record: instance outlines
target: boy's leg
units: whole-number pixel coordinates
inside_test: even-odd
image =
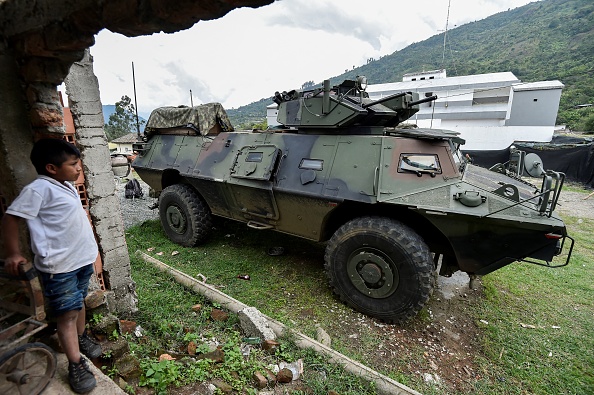
[[[84,307],[83,294],[79,288],[79,273],[83,268],[71,272],[50,274],[41,272],[40,274],[43,284],[44,294],[51,313],[56,317],[58,337],[66,355],[70,362],[80,362],[80,357],[78,339],[78,327],[82,319],[84,327],[84,314],[81,319],[80,313]]]
[[[85,393],[93,389],[96,385],[96,381],[85,360],[80,353],[78,330],[81,319],[84,327],[84,309],[84,296],[87,290],[81,291],[81,287],[88,287],[88,279],[90,275],[85,275],[89,267],[85,267],[72,272],[55,274],[41,273],[41,277],[44,287],[44,294],[52,313],[56,316],[58,337],[69,361],[69,380],[71,388],[78,393]],[[80,277],[84,277],[82,283]]]
[[[88,336],[85,329],[86,315],[85,304],[83,302],[77,321],[77,331],[79,348],[81,353],[92,359],[99,357],[102,353],[101,346]],[[82,296],[83,301],[87,295],[90,278],[93,273],[93,266],[92,264],[80,269],[78,276],[78,289]]]
[[[79,347],[77,324],[79,320],[80,311],[72,310],[57,317],[57,332],[60,343],[69,361],[72,362],[79,363],[81,358]]]
[[[87,351],[80,349],[80,337],[85,333],[85,309],[84,304],[81,310],[75,310],[67,312],[57,317],[57,332],[60,343],[69,361],[75,362],[79,362],[81,351]],[[100,355],[91,354],[90,358],[95,358]],[[100,345],[99,348],[100,353]]]
[[[76,323],[77,333],[78,336],[82,335],[85,331],[86,321],[86,312],[84,302],[82,308],[79,312]]]

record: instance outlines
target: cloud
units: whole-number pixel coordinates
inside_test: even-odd
[[[195,105],[217,101],[224,101],[226,97],[217,96],[212,93],[208,84],[196,76],[188,72],[177,63],[169,62],[163,65],[165,70],[171,74],[172,78],[169,83],[176,91],[180,99],[180,104],[190,104],[191,100]],[[190,89],[192,93],[191,95],[193,99],[190,99]]]
[[[342,2],[328,2],[318,1],[314,2],[302,0],[285,2],[283,7],[278,9],[278,13],[268,16],[265,20],[269,26],[282,26],[314,31],[322,31],[327,33],[351,37],[369,43],[374,49],[379,50],[381,47],[381,38],[386,30],[382,23],[377,23],[377,21],[366,20],[363,12],[359,14],[348,13]],[[328,50],[333,49],[329,44]],[[364,11],[364,5],[360,8]]]
[[[393,0],[282,0],[257,9],[246,7],[234,10],[217,20],[199,22],[189,29],[172,34],[159,34],[129,38],[105,30],[96,35],[96,43],[90,51],[95,60],[94,68],[99,81],[102,101],[106,104],[114,103],[123,95],[133,96],[131,62],[135,62],[135,72],[139,110],[147,111],[160,106],[190,104],[190,89],[195,103],[220,102],[227,108],[238,107],[272,95],[277,91],[300,88],[303,83],[311,80],[317,83],[364,64],[370,58],[376,59],[437,34],[445,29],[449,0],[420,0],[404,3]],[[478,20],[495,13],[526,4],[529,0],[451,0],[449,29],[469,21]]]

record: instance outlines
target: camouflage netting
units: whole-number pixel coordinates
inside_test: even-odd
[[[157,129],[164,129],[182,127],[188,127],[199,131],[200,135],[206,135],[219,125],[221,130],[226,132],[233,131],[233,127],[223,107],[220,103],[209,103],[207,104],[191,107],[182,106],[178,107],[163,107],[153,110],[146,125],[147,132],[151,132]]]

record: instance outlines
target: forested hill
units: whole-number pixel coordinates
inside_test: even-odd
[[[485,19],[460,26],[447,32],[445,57],[443,50],[444,37],[442,33],[337,76],[329,78],[334,85],[347,78],[353,78],[358,75],[365,75],[371,84],[402,81],[402,75],[406,73],[445,68],[448,76],[465,75],[511,71],[524,83],[545,80],[559,80],[566,86],[563,90],[557,124],[566,124],[575,130],[594,130],[594,107],[574,108],[581,104],[594,104],[594,0],[543,0],[493,15]],[[269,97],[228,112],[234,125],[262,122],[265,118],[266,106],[272,102]]]

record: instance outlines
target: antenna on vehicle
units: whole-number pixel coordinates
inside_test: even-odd
[[[190,91],[191,106],[192,108],[193,106],[193,102],[192,91],[190,88],[189,93]]]
[[[137,132],[137,136],[139,140],[141,139],[139,123],[138,110],[137,101],[136,88],[135,79],[134,66],[134,62],[132,62],[132,72],[133,78],[134,96],[135,104],[136,122]]]
[[[446,44],[446,40],[448,28],[449,18],[450,8],[451,0],[448,0],[448,7],[446,20],[446,24],[444,34],[443,48],[442,57],[442,69],[444,68],[445,64],[445,58]]]

